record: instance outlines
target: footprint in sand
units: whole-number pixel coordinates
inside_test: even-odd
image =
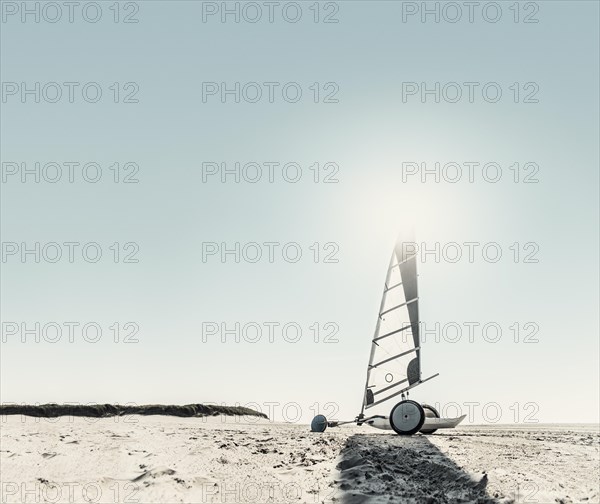
[[[174,475],[176,471],[172,469],[165,467],[155,467],[157,468],[150,469],[144,472],[130,481],[134,482],[138,482],[145,481],[149,479],[155,479],[162,476],[169,476]]]

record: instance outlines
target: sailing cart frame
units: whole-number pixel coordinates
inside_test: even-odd
[[[374,335],[372,342],[361,411],[353,421],[328,421],[324,415],[318,415],[312,420],[311,427],[312,432],[324,432],[326,428],[355,423],[360,426],[366,424],[376,428],[395,431],[398,435],[431,434],[441,428],[453,428],[463,420],[466,415],[456,418],[442,418],[434,407],[408,399],[409,391],[415,387],[438,376],[438,373],[423,379],[421,375],[421,357],[419,303],[417,275],[417,248],[414,242],[397,239],[388,267]],[[383,403],[399,395],[403,399],[392,407],[389,416],[375,415],[365,417],[365,410]]]

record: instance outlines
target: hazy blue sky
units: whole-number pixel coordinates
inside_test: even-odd
[[[360,409],[366,368],[386,267],[397,233],[414,227],[417,241],[447,253],[422,257],[419,266],[421,317],[428,329],[441,325],[423,344],[424,376],[439,372],[442,376],[416,389],[410,397],[441,406],[452,417],[454,402],[467,414],[470,402],[478,423],[495,418],[498,404],[501,421],[598,422],[598,2],[503,2],[449,23],[458,14],[445,4],[427,3],[441,18],[413,12],[421,3],[362,1],[274,6],[272,24],[263,4],[225,3],[241,15],[220,17],[221,2],[163,1],[123,2],[116,24],[113,2],[100,2],[56,21],[57,11],[40,3],[40,23],[33,13],[21,18],[20,2],[2,2],[2,402],[271,403],[279,420],[286,404],[297,403],[308,422],[316,402],[337,404],[337,418],[352,418]],[[274,262],[264,258],[254,263],[218,254],[203,258],[203,243],[276,242]],[[266,176],[255,183],[207,174],[204,163],[277,162],[273,183]],[[203,322],[262,325],[262,340],[238,343],[203,332]],[[451,184],[452,168],[407,176],[407,163],[424,163],[435,171],[434,162],[462,164],[463,179]],[[35,162],[81,163],[55,183],[52,165],[40,170],[39,184],[30,173],[22,183],[23,166],[35,172]],[[115,322],[139,327],[136,344],[113,341]],[[21,324],[46,326],[46,341],[21,343]],[[138,183],[115,183],[110,166],[120,162],[120,181],[136,162]],[[81,255],[83,243],[96,242],[102,247],[102,259],[88,263]],[[62,259],[51,263],[56,250],[48,242],[78,242],[72,264],[65,244]],[[298,183],[285,182],[280,165],[292,162],[303,168]],[[299,243],[303,257],[294,264],[281,256],[283,243]],[[103,168],[97,184],[83,180],[81,165],[92,162]],[[93,322],[103,330],[97,343],[85,341],[80,326]],[[298,343],[286,342],[280,327],[296,323],[303,331]],[[245,90],[237,104],[232,93],[220,99],[221,83]],[[21,259],[22,245],[40,243],[40,263],[32,253]],[[503,258],[494,263],[481,256],[501,248]],[[451,242],[459,243],[464,257],[454,263]],[[468,260],[465,242],[477,242],[473,263]],[[65,322],[78,323],[70,343]],[[471,183],[465,162],[478,163]],[[322,341],[336,323],[338,331],[329,344]],[[473,341],[468,341],[467,323],[476,323]],[[56,344],[47,341],[62,326],[62,338]],[[268,322],[279,323],[268,342]],[[440,103],[430,91],[440,82]],[[294,406],[287,406],[285,418],[295,418]],[[310,327],[320,324],[318,344]],[[338,183],[322,183],[328,172]],[[310,167],[318,162],[321,182]],[[263,17],[253,24],[257,4]],[[254,103],[257,82],[263,97]],[[132,251],[137,263],[122,261]],[[99,87],[103,98],[91,104]],[[496,163],[503,171],[495,184]],[[462,339],[452,343],[459,325]],[[521,326],[517,343],[512,327]],[[246,325],[246,336],[254,334],[252,325]]]

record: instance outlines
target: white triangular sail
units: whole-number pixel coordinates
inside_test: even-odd
[[[419,326],[419,306],[417,282],[417,257],[415,243],[397,241],[388,268],[370,356],[363,405],[363,410],[372,407],[400,394],[415,385],[421,382]]]

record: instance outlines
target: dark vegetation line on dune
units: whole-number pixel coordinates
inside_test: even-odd
[[[162,415],[182,417],[201,417],[222,415],[231,416],[255,416],[269,419],[267,415],[249,408],[237,406],[227,406],[196,404],[180,405],[136,405],[132,406],[126,405],[103,404],[85,405],[52,404],[36,405],[6,405],[0,405],[0,415],[25,415],[35,417],[51,417],[70,416],[93,417],[106,417],[130,415]]]

